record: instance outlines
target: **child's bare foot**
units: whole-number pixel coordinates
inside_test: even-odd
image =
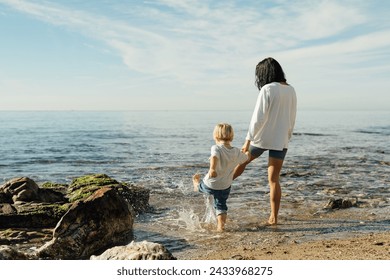
[[[223,232],[225,229],[225,225],[227,217],[227,214],[225,213],[221,214],[220,213],[217,217],[217,232]]]
[[[218,227],[216,231],[219,232],[224,232],[225,231],[224,227]]]
[[[194,190],[196,192],[200,191],[199,190],[199,186],[198,188],[200,181],[200,174],[196,174],[195,175],[194,174],[192,178]]]

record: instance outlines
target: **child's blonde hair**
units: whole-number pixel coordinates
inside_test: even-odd
[[[215,126],[213,134],[214,139],[219,142],[230,142],[232,141],[234,136],[234,132],[232,127],[230,124],[224,123],[220,123]]]

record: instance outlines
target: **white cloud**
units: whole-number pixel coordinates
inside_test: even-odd
[[[306,40],[320,39],[336,35],[354,26],[363,24],[366,20],[366,16],[354,6],[344,4],[340,1],[335,2],[329,1],[317,1],[308,3],[305,1],[299,5],[293,5],[293,10],[295,10],[296,18],[295,16],[289,17],[289,24],[295,34],[296,39],[302,38]]]
[[[264,10],[256,10],[253,6],[245,7],[230,5],[220,5],[212,8],[209,1],[185,1],[167,0],[159,1],[157,7],[167,6],[176,11],[160,11],[161,19],[154,19],[154,25],[136,26],[129,18],[129,22],[115,20],[107,15],[103,16],[75,10],[52,4],[45,3],[7,0],[0,1],[6,3],[18,10],[34,16],[41,20],[57,25],[62,25],[102,41],[118,51],[129,69],[156,74],[169,70],[174,72],[178,69],[177,74],[182,73],[182,59],[187,63],[192,63],[198,67],[207,67],[206,64],[199,63],[199,59],[206,58],[223,67],[229,66],[221,62],[233,55],[244,58],[259,52],[263,53],[298,46],[304,41],[321,38],[334,35],[358,23],[362,23],[364,19],[355,8],[344,6],[335,2],[323,1],[310,2],[304,1],[293,5],[289,2],[282,5]],[[145,13],[144,23],[151,20]],[[153,67],[145,67],[149,62],[153,62]],[[139,12],[142,7],[136,7],[135,12]],[[155,17],[155,13],[148,16]]]
[[[183,0],[135,1],[130,4],[113,1],[103,8],[91,11],[79,10],[45,1],[30,1],[0,0],[0,2],[16,10],[51,24],[65,28],[102,42],[121,58],[124,64],[132,71],[138,72],[143,77],[131,83],[142,85],[149,80],[161,80],[167,88],[174,90],[181,86],[192,86],[194,91],[205,93],[219,90],[223,92],[246,87],[249,80],[252,86],[253,69],[258,60],[266,56],[275,56],[285,68],[287,75],[302,83],[309,92],[315,84],[319,85],[323,76],[335,76],[341,73],[355,73],[358,77],[365,75],[364,70],[369,72],[388,71],[387,63],[380,62],[380,58],[389,58],[390,36],[389,28],[379,31],[364,29],[364,33],[359,33],[359,28],[369,22],[375,21],[375,15],[369,14],[366,2],[350,1],[293,1],[275,1],[271,3],[259,1],[199,1]],[[305,81],[306,76],[313,80],[312,84]],[[373,61],[382,68],[372,66]]]

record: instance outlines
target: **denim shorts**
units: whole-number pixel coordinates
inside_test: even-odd
[[[199,185],[199,192],[206,194],[213,195],[214,201],[214,206],[217,215],[223,214],[227,213],[228,208],[226,202],[228,198],[230,193],[231,187],[228,188],[223,190],[215,190],[208,187],[204,184],[203,180],[202,180]]]
[[[269,150],[269,157],[284,160],[285,157],[287,152],[287,149],[283,149],[283,151],[273,150]],[[251,145],[249,148],[249,151],[252,156],[256,158],[263,154],[268,149],[264,149],[256,147]]]

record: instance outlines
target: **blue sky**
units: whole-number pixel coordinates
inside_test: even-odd
[[[282,64],[288,80],[297,90],[299,109],[350,110],[390,110],[390,1],[254,1],[201,1],[179,0],[79,1],[75,0],[47,1],[0,0],[0,110],[174,110],[252,110],[258,92],[254,84],[254,70],[257,62],[271,55]]]

